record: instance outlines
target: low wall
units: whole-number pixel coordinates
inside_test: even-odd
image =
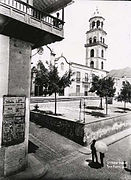
[[[126,114],[119,116],[109,118],[105,118],[100,120],[89,123],[83,124],[85,123],[75,122],[62,117],[58,117],[56,116],[43,114],[39,112],[33,111],[31,111],[30,118],[31,121],[42,126],[58,133],[82,145],[87,145],[94,139],[100,139],[108,136],[123,130],[131,126],[130,125],[131,114]]]
[[[82,145],[83,145],[84,129],[84,124],[82,123],[72,121],[65,118],[59,117],[53,115],[49,115],[43,114],[39,112],[31,111],[30,116],[30,120],[35,123],[41,125],[43,127],[47,128],[64,136]]]
[[[107,118],[102,119],[100,120],[85,124],[84,131],[84,137],[83,141],[88,145],[90,144],[93,139],[101,139],[110,135],[112,135],[125,129],[130,127],[130,124],[131,114],[123,114],[125,115],[118,116]]]

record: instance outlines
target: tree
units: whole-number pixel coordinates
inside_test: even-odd
[[[108,114],[108,98],[110,97],[114,97],[116,89],[114,86],[114,79],[113,79],[110,77],[106,78],[108,77],[106,77],[102,79],[102,88],[101,86],[103,97],[105,97],[106,103],[106,114]]]
[[[115,93],[116,89],[114,87],[114,80],[110,77],[106,78],[108,77],[106,77],[99,79],[99,77],[98,76],[94,76],[93,79],[92,84],[92,88],[91,86],[90,92],[94,92],[101,98],[101,102],[102,102],[102,98],[105,97],[106,103],[106,114],[108,114],[108,97],[113,97]],[[102,103],[101,104],[102,106]]]
[[[45,96],[49,95],[48,94],[47,90],[49,82],[48,69],[46,68],[45,67],[43,63],[41,62],[43,61],[39,61],[37,65],[36,75],[35,80],[35,84],[39,86],[37,87],[42,87],[42,91],[41,94]]]
[[[100,87],[99,81],[100,81],[99,77],[97,76],[93,76],[92,81],[92,86],[89,91],[89,92],[93,92],[91,93],[95,92],[98,96],[100,96],[100,103],[100,107],[102,110],[102,97],[104,96],[101,96],[100,95],[98,90]]]
[[[72,78],[71,80],[71,78],[73,74],[71,70],[70,70],[67,72],[61,77],[59,75],[58,68],[54,65],[50,64],[47,69],[41,61],[40,64],[36,77],[36,79],[35,81],[38,86],[38,84],[42,85],[44,90],[43,89],[43,94],[45,95],[49,95],[49,96],[53,94],[55,94],[55,113],[56,115],[57,107],[57,93],[61,93],[66,87],[70,86],[73,80]]]
[[[65,88],[70,86],[73,80],[72,78],[71,80],[71,78],[73,74],[71,70],[70,70],[67,72],[61,77],[59,75],[58,68],[54,65],[50,65],[49,70],[49,85],[48,89],[49,95],[52,95],[54,92],[55,96],[55,113],[56,115],[57,105],[57,97],[56,99],[57,93],[61,93]]]
[[[124,104],[124,112],[126,108],[126,103],[130,102],[131,104],[131,85],[128,81],[124,81],[126,82],[123,82],[122,87],[120,91],[120,93],[117,97],[116,100],[117,98],[117,100],[122,102],[123,100]]]

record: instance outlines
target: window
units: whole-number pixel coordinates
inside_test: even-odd
[[[100,42],[102,42],[102,37],[100,37]]]
[[[90,57],[94,57],[94,49],[91,49],[90,53]]]
[[[96,35],[94,38],[94,43],[96,43]]]
[[[80,82],[80,72],[76,72],[76,82]]]
[[[89,41],[90,45],[92,42],[92,38],[90,38]]]
[[[97,23],[97,27],[98,29],[100,25],[100,21],[98,19]]]
[[[104,57],[104,51],[102,49],[101,53],[101,57]]]
[[[105,63],[101,62],[101,69],[104,69],[104,64]]]
[[[94,61],[91,61],[90,63],[90,67],[93,68],[94,68]]]
[[[80,85],[76,85],[76,95],[79,96],[80,96]]]
[[[92,30],[95,26],[95,22],[93,20],[92,25]]]
[[[85,82],[88,82],[88,73],[85,73]]]

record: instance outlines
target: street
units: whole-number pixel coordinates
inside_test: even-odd
[[[127,168],[131,169],[130,165],[131,149],[130,150],[131,144],[131,136],[126,137],[120,140],[109,146],[108,151],[105,155],[105,166],[102,168],[98,169],[92,168],[89,166],[89,162],[91,159],[91,155],[82,154],[78,150],[83,147],[74,142],[69,140],[62,136],[45,128],[40,127],[39,125],[34,125],[36,124],[32,123],[30,125],[30,138],[31,142],[33,142],[35,149],[34,151],[35,155],[43,164],[48,163],[49,166],[47,174],[40,180],[51,179],[75,179],[75,180],[79,179],[83,179],[85,180],[89,179],[95,180],[93,179],[102,180],[127,180],[131,179],[131,174],[123,169],[123,161],[127,161]]]

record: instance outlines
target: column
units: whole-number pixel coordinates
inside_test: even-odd
[[[25,169],[27,165],[28,145],[29,123],[29,116],[30,110],[29,112],[30,98],[30,84],[31,74],[30,69],[31,63],[30,59],[31,53],[31,44],[17,39],[11,38],[0,34],[0,93],[0,133],[1,131],[0,138],[0,177],[10,175]]]

